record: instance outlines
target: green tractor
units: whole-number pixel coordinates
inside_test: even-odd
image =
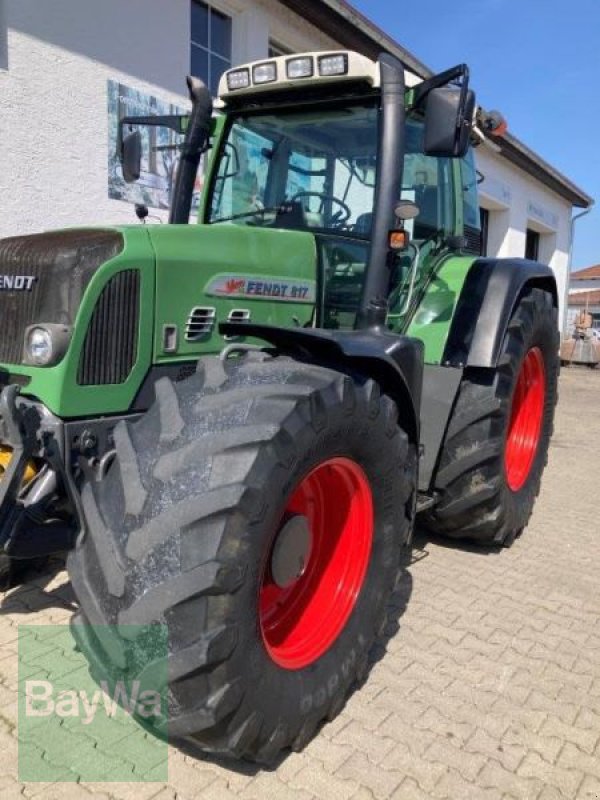
[[[464,64],[420,83],[388,54],[374,62],[350,51],[280,57],[232,69],[223,76],[216,105],[200,80],[188,79],[192,108],[187,116],[124,119],[118,143],[125,180],[140,178],[145,126],[163,125],[182,135],[179,166],[172,193],[170,224],[67,230],[0,241],[0,463],[0,543],[6,582],[29,560],[68,550],[67,567],[80,606],[71,628],[95,675],[153,674],[152,635],[157,625],[168,627],[168,707],[153,728],[176,739],[192,739],[207,751],[267,762],[287,748],[299,749],[341,709],[351,689],[367,673],[369,649],[384,627],[386,611],[417,520],[435,534],[508,547],[526,526],[538,492],[552,430],[558,370],[557,287],[550,268],[527,260],[479,258],[472,243],[478,225],[477,180],[471,145],[502,126],[497,115],[477,109]],[[202,154],[208,159],[196,224],[188,224]]]

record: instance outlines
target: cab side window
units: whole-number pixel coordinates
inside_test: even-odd
[[[414,239],[423,241],[439,231],[449,234],[454,233],[455,219],[451,159],[428,156],[423,153],[423,122],[415,118],[407,120],[407,141],[402,194],[404,198],[412,200],[419,207],[420,212],[415,221],[412,234]]]

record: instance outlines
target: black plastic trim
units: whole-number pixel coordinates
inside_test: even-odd
[[[555,306],[559,306],[555,275],[549,266],[524,259],[491,259],[481,258],[474,261],[469,271],[460,296],[451,326],[443,357],[444,365],[483,368],[497,366],[501,345],[512,313],[521,294],[527,285],[544,289],[552,294]]]
[[[446,367],[437,365],[425,365],[423,380],[423,395],[421,407],[421,434],[422,456],[420,461],[419,478],[419,491],[427,492],[433,489],[434,478],[447,428],[456,399],[464,371],[459,368]]]

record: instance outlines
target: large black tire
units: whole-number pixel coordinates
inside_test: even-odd
[[[495,370],[467,369],[450,420],[434,485],[440,497],[437,505],[424,513],[424,526],[436,534],[496,545],[510,546],[528,523],[540,486],[542,474],[546,464],[557,396],[557,381],[559,372],[557,310],[549,293],[537,288],[529,288],[521,297],[514,311],[504,338],[498,366]],[[523,485],[516,490],[509,485],[505,457],[516,386],[526,358],[533,350],[541,353],[545,375],[545,390],[540,433],[535,456]]]
[[[82,610],[73,623],[75,637],[91,663],[94,676],[152,672],[150,650],[144,657],[145,638],[130,642],[127,630],[97,628],[93,626],[167,624],[169,636],[169,712],[155,729],[174,738],[191,738],[207,751],[264,762],[272,761],[282,749],[304,747],[323,720],[336,716],[356,681],[366,674],[369,649],[384,627],[386,610],[410,538],[416,495],[416,450],[398,424],[397,406],[373,382],[284,358],[259,357],[234,367],[207,359],[198,374],[176,385],[163,378],[157,384],[157,402],[137,424],[120,423],[115,432],[117,456],[104,481],[82,490],[89,530],[69,557],[68,570]],[[274,537],[293,489],[318,464],[332,458],[345,458],[360,466],[372,491],[374,531],[365,577],[347,622],[328,650],[301,670],[281,667],[269,654],[260,627],[258,597]]]

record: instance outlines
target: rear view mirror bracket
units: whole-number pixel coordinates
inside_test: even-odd
[[[414,88],[412,108],[424,107],[425,119],[424,154],[441,157],[463,157],[468,150],[471,130],[475,112],[475,95],[469,88],[469,69],[464,63],[430,78]],[[459,85],[450,85],[458,81]]]

